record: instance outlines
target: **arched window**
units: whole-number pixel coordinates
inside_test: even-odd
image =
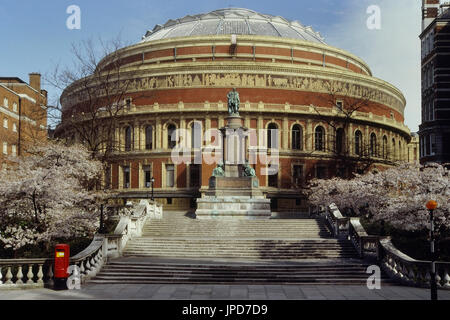
[[[278,127],[275,123],[271,123],[268,125],[267,138],[267,144],[269,149],[272,148],[277,149],[278,147]]]
[[[191,122],[190,128],[191,126],[191,147],[194,148],[201,148],[202,139],[201,124],[201,123],[196,121],[192,123]]]
[[[402,160],[402,152],[401,141],[399,141],[398,148],[399,146],[398,151],[398,160]]]
[[[318,126],[315,130],[315,150],[318,151],[324,151],[325,148],[324,143],[325,145],[324,136],[324,129],[322,126]]]
[[[377,139],[375,133],[371,133],[370,140],[370,155],[372,156],[376,156],[377,154]]]
[[[168,135],[167,139],[168,144],[168,148],[171,149],[175,148],[176,144],[176,126],[173,124],[169,124],[167,128]]]
[[[396,145],[394,137],[392,140],[392,153],[391,157],[394,161],[396,158]]]
[[[338,154],[340,154],[344,152],[344,139],[345,137],[343,128],[338,128],[336,131],[336,146],[335,146],[337,155]]]
[[[295,124],[292,129],[292,149],[297,150],[301,150],[303,149],[302,142],[302,128],[300,125],[296,124]]]
[[[145,148],[146,150],[150,150],[153,149],[153,127],[149,125],[145,127]]]
[[[125,129],[125,151],[131,151],[132,147],[132,128],[131,126],[127,126]]]
[[[355,154],[361,156],[362,154],[362,134],[360,130],[357,130],[355,133],[355,142],[354,140],[355,146]]]
[[[386,136],[384,136],[383,139],[383,158],[386,159],[387,159],[388,152],[387,149],[388,141]]]

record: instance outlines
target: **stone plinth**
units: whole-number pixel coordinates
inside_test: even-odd
[[[208,189],[200,189],[202,197],[197,200],[197,209],[195,213],[197,219],[212,219],[216,218],[225,219],[266,219],[271,217],[270,204],[270,200],[266,199],[259,187],[259,181],[257,177],[252,177],[244,176],[243,164],[245,160],[246,146],[246,137],[244,133],[248,130],[242,126],[243,122],[240,116],[234,114],[226,118],[227,122],[226,126],[220,129],[224,138],[224,176],[210,176]]]
[[[259,197],[237,196],[226,196],[222,197],[208,196],[197,199],[197,209],[195,213],[197,219],[267,219],[271,217],[270,204],[270,200],[265,198],[264,196]]]
[[[196,215],[197,219],[231,218],[236,219],[266,219],[271,217],[270,204],[270,200],[265,198],[259,187],[259,182],[257,177],[211,177],[209,181],[209,188],[201,190],[202,195],[201,199],[197,199],[197,206]]]

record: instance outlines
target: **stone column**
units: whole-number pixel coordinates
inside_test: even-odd
[[[288,144],[289,134],[289,130],[288,125],[289,125],[287,117],[284,117],[282,123],[282,128],[283,126],[282,133],[282,149],[286,150],[289,148]]]
[[[121,138],[121,128],[120,123],[116,129],[115,128],[116,143],[116,147],[117,151],[123,151],[123,148]]]
[[[313,151],[314,149],[313,143],[314,139],[314,134],[312,126],[312,121],[309,119],[307,119],[306,128],[306,150],[309,151]]]
[[[161,143],[162,141],[162,126],[161,121],[158,117],[156,120],[155,141],[155,145],[156,149],[161,149],[162,147]]]
[[[183,136],[182,138],[183,140],[181,144],[182,147],[190,148],[191,147],[190,142],[191,141],[190,136],[191,132],[186,131],[187,127],[186,126],[186,121],[184,117],[182,117],[184,116],[180,117],[180,127],[179,127],[183,132]],[[179,135],[176,136],[179,137]],[[178,141],[177,142],[178,144]]]
[[[135,120],[133,123],[133,144],[133,149],[136,150],[140,150],[140,127],[139,123]]]
[[[352,123],[349,123],[347,137],[348,150],[350,155],[354,154],[353,153],[353,134],[353,127]]]

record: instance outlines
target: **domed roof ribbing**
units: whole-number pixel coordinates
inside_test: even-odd
[[[143,37],[143,42],[180,37],[212,35],[228,35],[226,34],[269,36],[295,39],[319,43],[325,43],[320,34],[308,26],[304,26],[297,21],[290,21],[282,17],[258,13],[249,9],[235,8],[227,8],[213,11],[208,13],[195,15],[189,15],[179,19],[167,21],[164,25],[157,25]]]

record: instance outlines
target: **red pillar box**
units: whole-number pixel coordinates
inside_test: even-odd
[[[66,281],[69,275],[67,271],[69,266],[70,260],[70,249],[69,245],[65,244],[58,244],[55,246],[54,267],[54,281],[56,289],[67,289]]]

